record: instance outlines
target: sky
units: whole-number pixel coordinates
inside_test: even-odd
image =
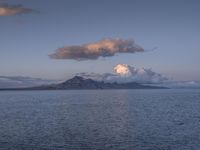
[[[139,68],[149,68],[167,77],[176,80],[200,80],[200,28],[199,30],[200,22],[200,0],[107,0],[7,0],[0,0],[0,18],[0,76],[25,76],[38,78],[60,80],[69,78],[78,73],[87,72],[103,73],[112,72],[114,67],[118,64],[127,64]],[[101,51],[92,58],[87,55],[91,49],[100,45]],[[63,56],[58,58],[57,53],[62,53],[69,54],[70,57]],[[105,40],[118,49],[109,48]],[[81,59],[73,50],[78,49],[81,54]],[[137,52],[136,47],[136,43],[138,46],[142,52]],[[125,48],[121,51],[121,47]]]

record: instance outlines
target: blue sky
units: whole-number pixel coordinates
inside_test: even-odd
[[[34,12],[16,15],[6,16],[0,16],[0,75],[5,76],[26,76],[50,79],[66,79],[77,73],[84,72],[93,72],[100,73],[111,72],[114,66],[119,63],[124,63],[133,66],[140,67],[151,68],[155,71],[165,75],[176,80],[200,80],[200,70],[199,66],[200,62],[200,46],[199,42],[200,38],[200,32],[199,28],[200,24],[200,1],[196,0],[170,0],[166,1],[162,0],[93,0],[37,0],[0,0],[0,4],[14,5],[19,4],[26,8],[31,8]],[[143,53],[125,54],[117,54],[116,56],[83,61],[50,59],[48,55],[53,53],[57,49],[65,46],[74,45],[79,45],[98,41],[104,38],[111,38],[132,39],[147,51]],[[155,51],[150,51],[153,47],[158,47]]]

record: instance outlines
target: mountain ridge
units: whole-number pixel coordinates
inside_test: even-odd
[[[115,83],[117,82],[111,83],[107,83],[103,81],[98,81],[90,79],[87,79],[80,76],[74,76],[74,77],[61,83],[55,84],[44,85],[32,87],[22,88],[8,88],[0,89],[1,90],[73,90],[90,89],[165,89],[165,87],[157,86],[143,85],[139,83],[134,82],[124,83]]]

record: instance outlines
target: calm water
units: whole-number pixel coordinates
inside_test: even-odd
[[[8,149],[13,150],[78,150],[130,150],[200,150],[200,90],[84,90],[78,91],[4,91],[0,92],[0,149],[4,150]]]

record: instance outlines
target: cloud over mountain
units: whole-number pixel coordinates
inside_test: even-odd
[[[131,82],[135,82],[147,84],[152,83],[156,83],[156,84],[164,82],[168,80],[169,79],[160,74],[153,71],[151,70],[153,69],[141,68],[136,68],[132,66],[130,66],[126,64],[119,64],[114,67],[114,72],[115,73],[94,74],[96,73],[82,73],[76,74],[85,78],[90,78],[96,80],[108,82],[115,82],[122,83]]]
[[[143,52],[144,50],[143,48],[139,46],[133,40],[115,39],[107,38],[96,42],[87,44],[79,45],[66,46],[58,49],[55,52],[55,53],[49,55],[50,58],[57,59],[66,59],[83,60],[95,60],[99,58],[100,57],[109,57],[113,56],[118,53],[128,53]]]
[[[29,8],[26,8],[20,5],[14,5],[2,4],[4,5],[0,5],[0,16],[11,16],[21,14],[29,13],[33,12],[33,10]]]

